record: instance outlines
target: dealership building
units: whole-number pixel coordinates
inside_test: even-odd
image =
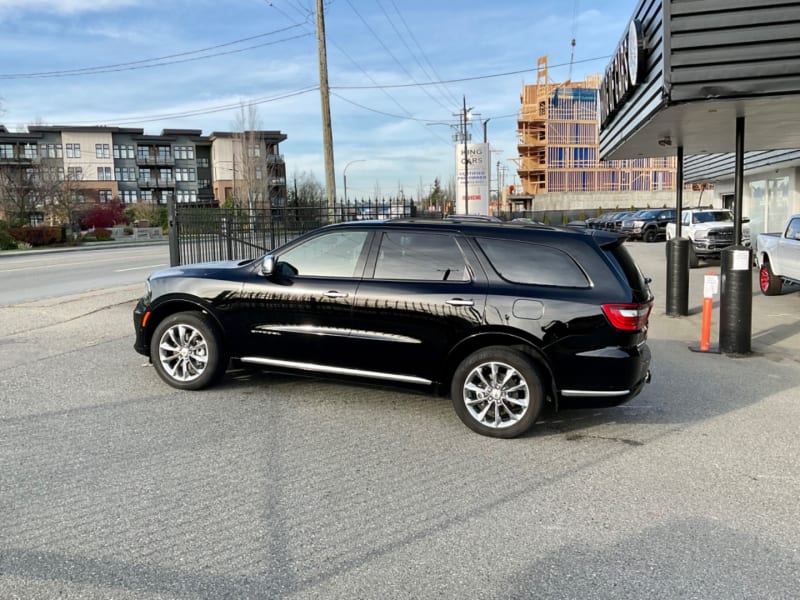
[[[722,252],[720,300],[720,351],[734,354],[750,352],[752,289],[752,253],[742,235],[742,222],[749,217],[752,235],[772,228],[800,209],[799,145],[800,141],[800,0],[763,0],[757,3],[740,0],[640,0],[605,72],[600,88],[600,157],[605,160],[672,155],[677,157],[676,208],[684,208],[682,194],[687,180],[716,183],[714,193],[720,202],[731,206],[734,213],[733,245]],[[667,313],[678,316],[687,314],[689,240],[681,239],[681,220],[677,220],[677,238],[667,243]]]

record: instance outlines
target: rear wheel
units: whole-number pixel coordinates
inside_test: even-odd
[[[759,285],[763,294],[769,296],[777,295],[781,294],[783,282],[781,278],[774,275],[768,262],[765,262],[762,266],[759,272]]]
[[[167,384],[178,389],[193,390],[201,389],[213,383],[224,371],[227,365],[227,360],[223,355],[222,344],[216,329],[207,317],[198,312],[182,312],[171,315],[163,320],[155,329],[151,343],[151,360],[158,374]]]
[[[512,438],[525,433],[538,419],[543,403],[543,387],[537,370],[529,358],[520,352],[499,346],[491,346],[475,352],[462,361],[454,375],[451,388],[451,396],[455,411],[464,424],[477,433],[491,437]]]

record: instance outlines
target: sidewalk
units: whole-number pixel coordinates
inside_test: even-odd
[[[664,244],[627,243],[626,247],[636,260],[645,275],[652,278],[651,288],[656,298],[650,321],[650,336],[662,339],[672,339],[685,342],[687,346],[700,346],[704,278],[707,273],[721,274],[718,260],[710,262],[696,269],[690,269],[689,296],[688,300],[689,312],[688,316],[667,316],[666,311],[666,265]],[[765,357],[775,361],[790,361],[800,365],[800,287],[785,286],[781,296],[766,296],[761,293],[758,283],[758,271],[754,268],[752,272],[751,345],[752,355]],[[712,321],[710,345],[712,351],[719,349],[720,299],[718,294],[713,301]]]

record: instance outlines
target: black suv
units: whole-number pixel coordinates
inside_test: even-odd
[[[538,418],[544,401],[572,397],[618,403],[636,396],[649,379],[650,353],[645,341],[653,298],[646,280],[624,247],[623,237],[605,232],[523,224],[408,220],[342,223],[315,230],[257,260],[190,265],[158,271],[147,280],[147,292],[134,309],[135,350],[149,356],[162,380],[178,389],[200,389],[222,377],[230,359],[275,370],[301,371],[424,385],[450,390],[456,413],[467,426],[484,435],[513,438],[529,429]]]
[[[653,209],[635,213],[623,221],[619,232],[631,239],[641,239],[646,242],[654,242],[659,239],[666,239],[666,225],[670,222],[675,222],[676,214],[676,209]]]

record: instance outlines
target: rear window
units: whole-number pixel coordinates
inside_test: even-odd
[[[624,277],[630,287],[635,291],[645,295],[649,295],[649,291],[643,275],[632,257],[623,245],[619,244],[611,247],[604,247],[604,250],[617,271]]]
[[[476,241],[498,274],[507,281],[521,284],[589,288],[589,281],[582,269],[568,254],[556,248],[540,244],[511,240],[481,238]]]

